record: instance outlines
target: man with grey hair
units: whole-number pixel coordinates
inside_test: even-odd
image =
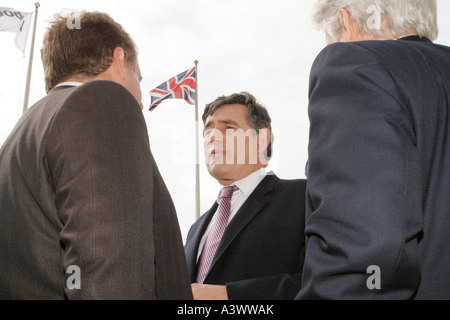
[[[432,43],[437,37],[436,0],[319,0],[315,6],[314,21],[326,34],[328,45],[318,56],[312,67],[310,78],[309,105],[310,130],[306,220],[306,253],[301,290],[295,299],[450,299],[450,194],[448,190],[450,182],[450,48]]]

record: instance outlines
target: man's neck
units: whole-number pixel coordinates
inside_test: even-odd
[[[248,173],[248,174],[233,178],[229,179],[220,179],[216,178],[219,183],[223,186],[229,186],[248,177],[256,172],[260,172],[260,173],[265,175],[266,173],[265,166],[260,166],[262,167],[259,167],[253,171]]]

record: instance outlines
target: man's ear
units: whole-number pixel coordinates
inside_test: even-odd
[[[116,76],[122,80],[125,80],[125,65],[126,63],[124,50],[120,47],[118,47],[114,49],[113,56],[113,61],[111,65],[112,71],[113,71],[115,76]]]
[[[355,20],[350,16],[349,12],[345,9],[340,9],[338,15],[339,13],[339,20],[341,24],[342,28],[342,32],[340,40],[341,42],[345,42],[356,41],[360,39],[360,35],[361,33]]]
[[[263,129],[259,129],[258,136],[258,154],[264,154],[267,149],[268,145],[269,146],[271,139],[271,134],[269,129],[267,128],[261,128]]]

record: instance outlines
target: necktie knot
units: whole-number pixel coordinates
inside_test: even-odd
[[[220,198],[231,198],[233,193],[239,189],[237,186],[227,186],[222,189],[220,194]]]

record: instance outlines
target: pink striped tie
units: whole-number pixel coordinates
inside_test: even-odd
[[[203,283],[208,272],[216,251],[221,240],[223,234],[227,226],[231,208],[231,198],[234,191],[238,190],[238,187],[234,186],[223,187],[220,196],[219,205],[214,222],[207,236],[198,264],[197,283]]]

